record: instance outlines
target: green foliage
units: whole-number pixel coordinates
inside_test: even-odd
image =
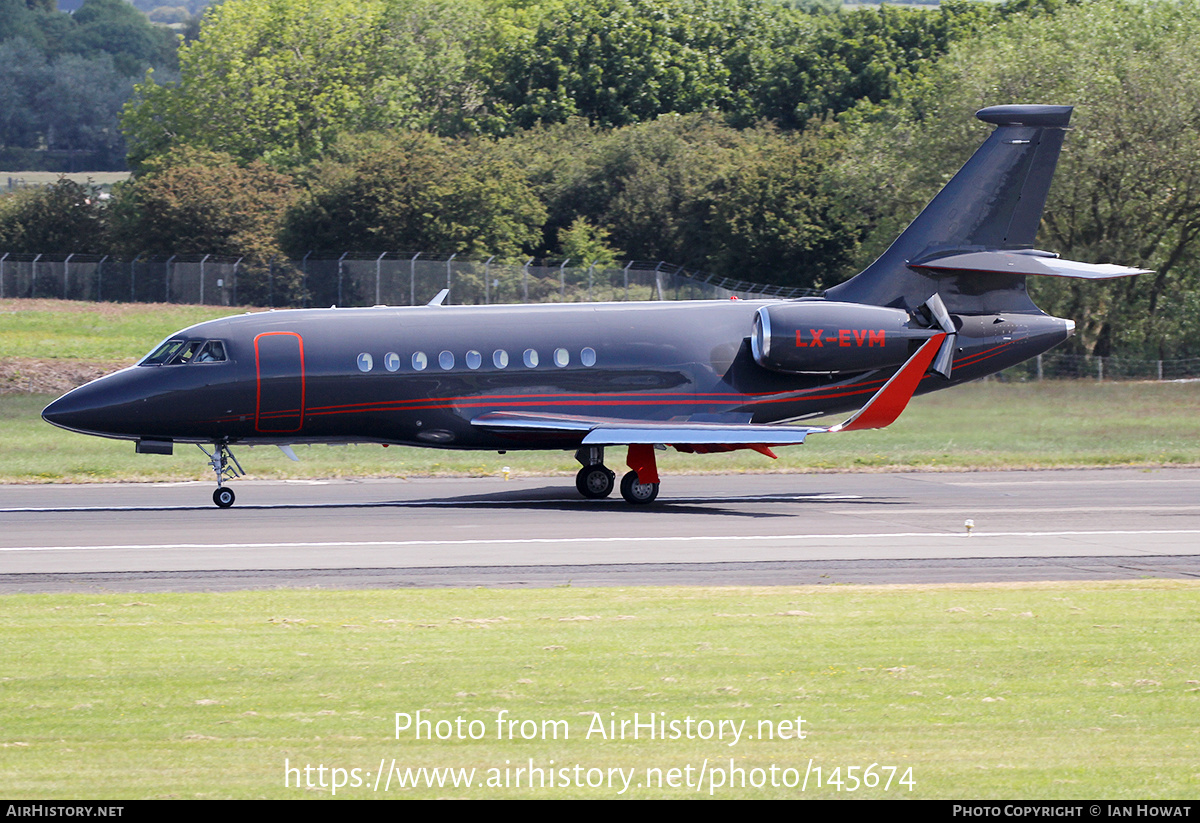
[[[242,167],[231,156],[188,149],[168,159],[148,165],[147,172],[119,187],[113,208],[114,232],[118,249],[130,257],[136,254],[217,254],[249,257],[263,262],[281,254],[274,240],[283,215],[297,194],[291,179],[258,162]]]
[[[582,217],[577,217],[568,228],[560,230],[558,238],[561,251],[564,258],[590,266],[604,268],[613,266],[619,256],[619,252],[608,245],[609,232],[602,228],[594,226]]]
[[[1034,283],[1034,295],[1048,311],[1076,319],[1079,325],[1074,345],[1103,356],[1117,349],[1133,356],[1176,357],[1200,352],[1200,320],[1193,296],[1200,287],[1200,168],[1200,73],[1191,54],[1200,32],[1200,5],[1194,0],[1137,3],[1107,0],[1061,8],[1055,14],[1011,21],[976,39],[954,48],[945,59],[901,86],[898,96],[882,107],[864,108],[847,120],[856,142],[846,153],[849,174],[866,212],[879,218],[869,250],[878,252],[902,221],[911,217],[987,134],[989,128],[970,119],[968,113],[985,105],[1018,102],[1074,103],[1077,108],[1049,199],[1039,243],[1070,258],[1146,267],[1157,273],[1108,284],[1068,281]]]
[[[613,245],[634,259],[670,261],[739,279],[807,286],[828,280],[824,272],[841,270],[856,246],[862,217],[842,210],[843,194],[828,182],[828,169],[837,152],[837,141],[816,133],[801,138],[769,127],[737,130],[706,114],[664,118],[611,131],[589,127],[579,119],[523,132],[501,141],[497,149],[525,170],[548,211],[544,252],[574,258],[563,241],[576,219],[608,232]]]
[[[837,158],[838,141],[829,129],[791,138],[770,134],[762,147],[731,174],[727,189],[714,204],[710,231],[715,249],[706,268],[734,278],[814,288],[830,287],[855,251],[865,226],[863,215],[853,210],[843,192],[833,184],[827,167]]]
[[[107,245],[107,233],[102,204],[96,189],[61,178],[57,183],[39,188],[22,190],[0,198],[0,248],[7,252],[42,254],[104,253]]]
[[[73,25],[63,44],[64,49],[90,58],[100,53],[110,54],[122,74],[131,76],[143,73],[147,66],[172,66],[175,58],[174,36],[165,30],[152,26],[144,14],[138,11],[125,0],[84,0],[83,4],[71,17]]]
[[[288,168],[321,157],[339,133],[358,131],[368,125],[387,125],[389,111],[385,94],[381,107],[379,56],[383,47],[382,3],[369,0],[273,0],[266,2],[231,0],[209,9],[199,39],[180,48],[180,83],[162,86],[149,76],[127,109],[123,127],[130,139],[130,164],[136,168],[147,159],[181,144],[229,154],[246,162],[260,158],[277,167]]]
[[[308,196],[290,213],[283,243],[294,253],[317,250],[421,251],[486,256],[497,254],[512,257],[537,244],[546,214],[518,167],[478,145],[471,146],[421,133],[408,133],[390,137],[375,135],[340,143],[332,157],[312,172]]]

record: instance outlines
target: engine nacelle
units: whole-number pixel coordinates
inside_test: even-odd
[[[770,305],[757,310],[751,344],[753,357],[760,366],[772,370],[793,373],[823,373],[867,370],[897,366],[904,363],[919,344],[938,333],[938,329],[918,325],[906,310],[861,304],[814,300]]]

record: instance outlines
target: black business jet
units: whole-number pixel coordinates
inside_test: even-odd
[[[275,443],[291,458],[296,443],[371,443],[483,450],[572,449],[581,465],[576,485],[585,498],[605,498],[616,486],[616,474],[603,464],[606,447],[626,446],[628,468],[619,488],[629,503],[649,503],[659,494],[655,446],[699,453],[749,448],[774,457],[770,447],[803,443],[807,435],[888,426],[912,397],[989,375],[1045,352],[1071,335],[1075,324],[1040,312],[1026,292],[1027,275],[1100,279],[1144,273],[1138,269],[1066,261],[1032,246],[1072,110],[1069,106],[997,106],[975,115],[996,127],[985,143],[884,254],[861,273],[815,299],[446,306],[445,291],[425,307],[269,311],[204,322],[172,335],[137,365],[70,391],[43,410],[45,420],[72,431],[135,441],[138,453],[169,454],[177,443],[196,444],[205,452],[216,475],[215,504],[227,508],[235,498],[224,482],[243,473],[230,446]],[[858,409],[845,423],[833,427],[776,424]]]

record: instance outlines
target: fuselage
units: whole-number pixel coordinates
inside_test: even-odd
[[[760,366],[750,346],[757,312],[781,301],[718,301],[286,310],[246,314],[198,324],[171,336],[192,354],[127,368],[68,393],[45,409],[45,419],[65,428],[110,437],[152,441],[227,443],[373,442],[466,449],[575,448],[581,436],[572,432],[499,432],[470,424],[480,414],[503,411],[648,421],[679,421],[705,415],[764,424],[860,408],[897,369],[879,358],[885,332],[866,312],[881,309],[817,299],[804,304],[805,317],[833,317],[826,323],[803,321],[786,343],[796,347],[785,371]],[[927,374],[917,390],[924,393],[982,377],[1033,357],[1069,337],[1071,324],[1037,311],[954,316],[957,330],[951,378]],[[922,319],[913,315],[906,325],[919,336]],[[844,322],[861,308],[863,322]]]

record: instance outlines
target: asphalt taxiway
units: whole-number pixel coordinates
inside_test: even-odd
[[[1006,472],[695,476],[666,476],[659,502],[634,508],[617,497],[594,502],[579,498],[570,478],[490,478],[365,481],[237,482],[238,505],[221,511],[210,503],[211,483],[0,486],[0,591],[213,590],[281,587],[520,586],[692,584],[696,585],[967,582],[1200,576],[1200,468]]]

